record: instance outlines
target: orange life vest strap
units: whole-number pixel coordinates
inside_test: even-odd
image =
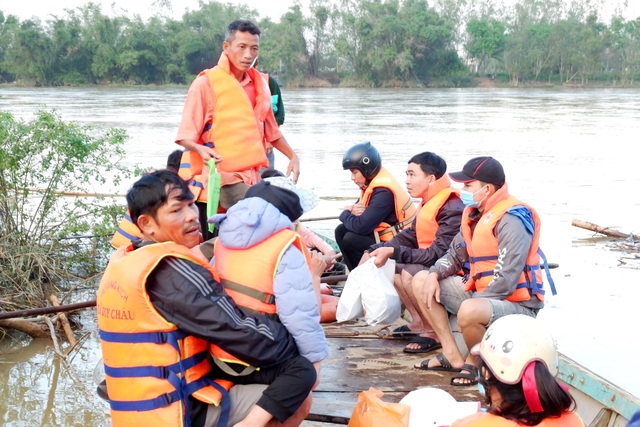
[[[390,232],[394,237],[401,231],[412,223],[415,218],[416,214],[415,213],[410,217],[405,220],[406,221],[399,222],[394,225],[384,229],[380,231],[374,231],[374,236],[376,240],[376,243],[380,243],[381,237],[386,235]],[[409,199],[402,209],[404,216],[409,208],[413,203],[411,199]]]

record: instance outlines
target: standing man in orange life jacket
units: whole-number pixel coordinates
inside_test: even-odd
[[[300,172],[299,159],[280,131],[274,117],[271,104],[271,94],[267,83],[253,66],[258,57],[260,44],[260,30],[254,23],[244,20],[237,20],[229,24],[222,47],[223,51],[216,66],[201,72],[192,83],[186,98],[181,121],[176,138],[176,143],[188,149],[190,153],[189,161],[181,165],[180,175],[188,181],[194,176],[206,177],[208,173],[207,160],[214,159],[221,176],[220,207],[227,209],[243,197],[249,187],[260,180],[260,167],[269,167],[265,151],[265,143],[269,143],[290,159],[286,173],[296,183]],[[207,217],[204,202],[207,196],[207,179],[199,183],[204,189],[196,197],[202,224],[206,223]]]
[[[419,369],[456,372],[450,383],[455,386],[465,386],[477,383],[478,356],[471,354],[465,358],[458,348],[450,328],[448,313],[455,314],[467,348],[470,349],[481,340],[488,327],[499,318],[511,314],[521,314],[533,317],[544,307],[544,289],[540,265],[541,254],[539,250],[540,220],[535,210],[509,194],[502,165],[492,157],[476,157],[465,163],[462,171],[448,174],[454,181],[463,182],[460,198],[466,206],[462,218],[461,231],[453,240],[446,254],[442,257],[427,271],[419,272],[414,278],[414,296],[418,303],[420,311],[434,330],[442,345],[442,353],[415,366]],[[465,282],[457,273],[469,262],[469,275]],[[555,293],[553,282],[549,281],[551,289]]]

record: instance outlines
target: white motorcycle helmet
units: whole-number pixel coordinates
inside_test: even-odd
[[[437,388],[425,387],[408,393],[400,402],[411,407],[409,422],[409,427],[429,427],[450,426],[454,421],[480,411],[481,403],[477,401],[463,402],[457,402],[454,397],[445,391]]]
[[[527,366],[533,361],[539,361],[545,364],[550,373],[555,377],[558,371],[558,358],[556,344],[550,333],[542,327],[536,319],[525,315],[507,315],[495,321],[486,332],[480,343],[475,345],[471,350],[472,354],[479,355],[484,361],[495,377],[504,384],[515,384],[520,381]]]

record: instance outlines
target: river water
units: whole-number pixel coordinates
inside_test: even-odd
[[[356,199],[358,191],[341,166],[342,153],[351,145],[366,140],[372,141],[382,154],[383,164],[401,180],[409,157],[421,151],[434,151],[446,159],[450,171],[460,170],[468,158],[491,154],[503,164],[511,193],[537,208],[542,220],[542,247],[550,261],[561,265],[552,272],[559,295],[551,298],[538,317],[553,328],[560,351],[626,390],[640,397],[640,372],[633,364],[639,354],[637,296],[640,283],[640,263],[635,255],[621,251],[607,239],[594,238],[593,233],[571,226],[572,219],[581,219],[629,233],[639,233],[640,203],[637,141],[640,134],[640,97],[637,90],[588,89],[570,90],[480,88],[476,89],[416,90],[320,89],[283,90],[287,119],[281,129],[302,160],[299,186],[314,190],[323,199],[320,205],[306,217],[337,216],[346,199]],[[33,426],[108,425],[108,406],[94,396],[91,372],[100,357],[93,310],[83,313],[84,332],[91,333],[69,367],[60,364],[47,342],[5,341],[0,348],[0,424],[10,426]],[[162,167],[168,154],[177,147],[173,144],[187,88],[1,88],[0,109],[29,120],[38,108],[57,109],[63,119],[102,128],[116,127],[126,129],[130,137],[127,149],[130,163],[148,167]],[[331,233],[336,221],[314,222],[316,228]],[[118,188],[99,188],[95,191],[125,192],[129,182]],[[286,160],[277,153],[276,168],[286,169]]]

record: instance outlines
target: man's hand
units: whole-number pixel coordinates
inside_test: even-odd
[[[276,140],[271,141],[272,146],[289,158],[289,163],[287,169],[286,176],[288,177],[292,174],[291,178],[294,183],[297,183],[300,173],[300,168],[299,159],[297,155],[289,145],[284,136],[282,136]]]
[[[205,163],[212,158],[216,164],[221,162],[224,160],[215,149],[202,145],[196,145],[196,151],[202,158]]]
[[[343,255],[340,253],[332,253],[334,254],[322,255],[323,260],[326,264],[325,272],[331,269],[335,264],[337,259],[341,257]]]
[[[385,265],[389,258],[393,255],[394,251],[394,247],[381,247],[376,249],[370,253],[370,257],[374,257],[374,263],[376,267],[380,268]]]
[[[350,211],[352,215],[356,216],[360,216],[365,211],[366,207],[365,205],[358,203],[355,204],[350,206],[345,207],[345,209]]]
[[[320,277],[327,267],[327,264],[324,260],[322,254],[316,251],[311,251],[310,269],[312,276]]]
[[[286,175],[288,178],[292,173],[293,175],[291,178],[294,183],[297,183],[300,173],[300,167],[299,160],[298,156],[294,153],[289,162]]]
[[[360,260],[358,265],[361,265],[370,259],[371,257],[370,253],[367,251],[365,251],[362,256]]]
[[[430,311],[434,298],[440,304],[440,287],[438,279],[437,273],[429,273],[422,285],[422,300]]]
[[[198,154],[203,160],[206,165],[208,160],[213,159],[216,164],[224,160],[215,149],[199,144],[195,141],[186,139],[176,141],[177,144],[189,150]]]

